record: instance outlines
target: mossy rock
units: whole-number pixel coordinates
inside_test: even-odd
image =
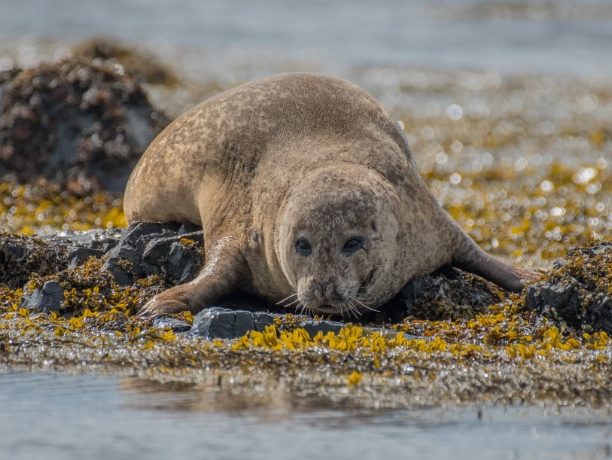
[[[22,183],[29,183],[41,176],[62,182],[71,190],[105,189],[118,192],[123,190],[132,169],[150,142],[168,122],[166,116],[150,104],[144,91],[137,81],[113,70],[112,66],[92,64],[80,59],[69,59],[53,64],[44,64],[32,69],[10,72],[1,87],[0,110],[0,177],[14,176]]]
[[[75,57],[83,58],[91,62],[99,62],[103,61],[109,64],[118,64],[124,70],[126,74],[142,83],[172,87],[176,86],[180,81],[177,75],[166,65],[162,63],[153,55],[123,44],[116,40],[105,37],[94,37],[75,46],[72,51]]]
[[[602,330],[612,335],[612,243],[600,243],[586,247],[573,249],[568,253],[567,257],[556,262],[553,270],[540,282],[528,288],[525,298],[526,305],[548,315],[551,315],[566,322],[570,327],[589,330]]]

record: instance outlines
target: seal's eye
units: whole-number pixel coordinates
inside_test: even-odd
[[[362,248],[363,248],[364,240],[362,237],[351,237],[345,242],[343,247],[342,250],[345,254],[350,254]]]
[[[310,255],[311,251],[311,246],[309,242],[304,238],[300,238],[296,241],[295,246],[295,250],[298,255],[302,256],[306,256]]]

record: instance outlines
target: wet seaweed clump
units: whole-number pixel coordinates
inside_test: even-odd
[[[52,274],[67,267],[68,263],[64,246],[49,244],[38,238],[29,238],[24,236],[4,234],[0,233],[0,283],[12,289],[20,288],[30,277],[34,272],[43,276]]]
[[[20,288],[33,277],[42,277],[56,274],[70,267],[75,268],[84,263],[89,257],[100,257],[119,241],[119,231],[113,230],[93,230],[88,232],[64,232],[51,235],[36,237],[29,237],[4,233],[0,233],[0,283],[12,289]]]
[[[150,104],[144,91],[137,81],[114,70],[112,66],[87,63],[79,59],[68,59],[57,63],[41,65],[35,68],[13,72],[1,86],[0,113],[0,176],[16,178],[19,182],[28,183],[41,176],[62,182],[68,189],[77,191],[99,190],[122,191],[130,172],[147,145],[168,122],[166,116]]]
[[[107,272],[101,269],[102,259],[92,257],[77,267],[69,267],[53,275],[32,277],[21,292],[20,307],[25,308],[34,313],[38,312],[55,313],[68,319],[75,318],[82,318],[91,328],[99,330],[121,330],[128,319],[142,304],[146,300],[166,287],[158,277],[140,280],[132,285],[121,287],[115,284],[111,275]],[[59,295],[50,303],[48,298],[42,304],[36,299],[37,293],[42,292],[44,298],[47,294],[46,289],[50,285],[57,289]]]
[[[97,63],[104,63],[117,66],[128,75],[142,83],[172,87],[176,86],[180,81],[177,75],[166,65],[162,63],[154,56],[149,53],[121,43],[119,41],[104,37],[94,37],[75,46],[72,51],[75,56]]]
[[[565,258],[555,262],[553,269],[544,280],[528,288],[525,299],[526,305],[550,316],[563,320],[568,326],[579,329],[606,331],[608,334],[612,333],[612,243],[605,242],[571,250]]]
[[[468,273],[449,267],[445,267],[430,275],[415,278],[409,281],[395,298],[386,305],[384,309],[393,323],[408,317],[431,320],[445,320],[468,319],[473,317],[478,313],[484,312],[487,308],[503,299],[505,295],[503,291],[491,283]]]

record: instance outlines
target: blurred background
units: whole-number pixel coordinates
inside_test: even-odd
[[[0,209],[0,225],[20,233],[125,225],[119,198],[129,171],[150,140],[170,120],[205,98],[240,83],[282,71],[314,71],[345,77],[367,88],[404,126],[418,165],[437,198],[482,247],[516,262],[545,265],[575,244],[606,237],[612,227],[609,165],[612,149],[612,3],[606,0],[453,0],[426,2],[415,0],[352,1],[142,0],[0,0],[0,124],[0,174],[27,184],[24,190],[4,185],[4,209]],[[66,196],[55,205],[39,207],[42,199],[54,200],[51,194],[27,187],[39,173],[50,179],[71,179],[60,190],[113,192],[97,196],[91,204]],[[75,90],[72,63],[43,75],[38,65],[67,59],[99,65],[136,84],[135,90],[113,83],[108,90],[103,76],[88,68]],[[79,101],[69,114],[63,111],[66,99]],[[118,114],[112,123],[95,121],[109,113]],[[75,119],[68,127],[53,121]],[[63,92],[55,90],[62,81],[68,86]]]
[[[0,33],[5,44],[21,45],[17,59],[19,64],[30,64],[36,60],[36,51],[27,46],[28,41],[67,43],[97,35],[111,36],[135,43],[147,44],[164,53],[175,55],[178,50],[191,51],[198,62],[193,64],[193,71],[200,75],[216,73],[226,78],[248,78],[289,66],[342,73],[351,68],[375,66],[479,69],[515,73],[533,72],[590,76],[611,76],[612,4],[605,0],[448,0],[436,2],[424,2],[417,0],[386,0],[375,2],[360,0],[311,1],[249,0],[109,0],[104,2],[89,0],[3,0],[0,7]]]
[[[103,320],[88,314],[34,327],[39,318],[21,307],[21,287],[32,274],[49,276],[63,260],[50,250],[38,257],[38,240],[20,235],[42,235],[51,247],[71,230],[126,227],[121,198],[128,175],[147,145],[172,119],[204,99],[243,82],[284,71],[316,71],[346,78],[368,89],[403,126],[420,172],[440,203],[483,249],[516,265],[547,268],[574,247],[611,239],[612,177],[612,0],[333,0],[0,0],[0,266],[0,329],[0,408],[0,444],[12,459],[51,458],[188,458],[205,455],[220,458],[378,458],[404,452],[425,458],[610,458],[610,411],[596,412],[601,397],[609,399],[609,344],[596,349],[580,348],[555,360],[530,348],[534,361],[511,360],[503,345],[531,346],[532,334],[514,314],[523,297],[514,297],[507,317],[498,310],[471,325],[441,321],[413,329],[425,337],[437,334],[476,347],[487,343],[482,355],[462,354],[414,355],[391,370],[377,374],[356,393],[336,367],[350,365],[361,354],[333,355],[318,367],[304,367],[300,355],[244,354],[250,366],[220,374],[209,372],[209,363],[192,364],[199,386],[189,387],[187,372],[149,368],[150,339],[127,321]],[[99,290],[98,265],[66,270],[71,301],[106,315],[109,308],[129,309],[159,286],[138,283],[109,295]],[[609,270],[601,251],[600,266],[577,264],[600,283],[577,296],[572,270],[550,289],[583,315],[581,297],[602,303]],[[2,364],[12,353],[24,364],[34,363],[50,370],[64,362],[80,363],[75,372],[105,372],[106,347],[125,367],[108,371],[126,376],[63,376],[50,373],[21,373]],[[442,406],[439,410],[380,412],[395,405]],[[165,360],[178,364],[190,357],[163,343]],[[540,336],[547,322],[533,314],[533,324]],[[584,408],[555,402],[564,395]],[[105,234],[118,240],[120,232],[111,230]],[[522,404],[529,394],[538,404]],[[551,347],[546,331],[541,346]],[[505,401],[489,410],[492,401]]]

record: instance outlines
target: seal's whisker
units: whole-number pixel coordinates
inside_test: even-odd
[[[351,311],[349,306],[348,303],[344,302],[340,304],[340,306],[342,318],[344,318],[345,312],[347,316],[350,320],[351,315]]]
[[[298,300],[298,306],[296,307],[296,311],[299,315],[300,314],[308,316],[311,316],[310,312],[310,308],[309,308],[302,302]]]
[[[353,317],[352,316],[356,319],[358,318],[357,313],[352,303],[348,300],[345,303],[347,311],[349,318]]]
[[[377,309],[369,306],[363,303],[363,302],[356,298],[354,298],[350,299],[356,301],[359,305],[368,310],[374,312],[379,312],[381,311]]]
[[[363,302],[367,303],[371,303],[375,302],[376,298],[372,296],[362,296],[358,295],[354,297],[351,298],[358,300],[357,299],[362,301]]]
[[[351,310],[355,316],[355,319],[358,319],[362,314],[352,301],[350,298],[348,300],[347,298],[348,305],[350,305]]]
[[[280,305],[286,301],[287,301],[292,298],[297,296],[297,292],[295,292],[285,298],[277,302],[276,301],[276,305]]]
[[[310,308],[303,304],[301,304],[301,309],[302,313],[307,315],[308,316],[312,317],[312,311]]]
[[[283,305],[283,308],[289,308],[296,305],[297,304],[301,302],[299,301],[301,300],[297,299],[286,305]]]

